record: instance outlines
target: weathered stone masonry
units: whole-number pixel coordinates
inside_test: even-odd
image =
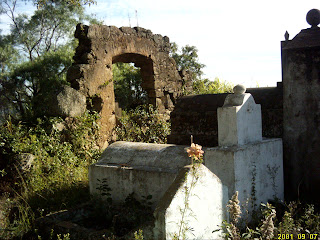
[[[142,88],[148,93],[148,102],[156,106],[160,113],[170,112],[173,109],[175,101],[182,93],[183,79],[179,74],[174,60],[169,56],[170,46],[169,38],[158,34],[154,34],[149,30],[138,27],[133,28],[127,27],[118,28],[113,26],[93,25],[89,26],[78,24],[76,29],[75,36],[79,41],[74,58],[74,65],[68,69],[67,79],[73,88],[80,91],[86,96],[88,104],[87,108],[95,110],[99,112],[101,116],[100,124],[102,137],[101,142],[108,140],[112,137],[112,131],[115,126],[115,101],[112,74],[112,64],[118,62],[133,62],[136,66],[141,68],[142,84]]]
[[[286,193],[288,199],[303,199],[312,200],[319,203],[320,195],[319,189],[320,181],[320,96],[320,28],[318,27],[319,21],[316,21],[316,24],[310,28],[304,29],[296,36],[291,40],[282,41],[282,59],[284,110],[284,133],[283,137],[284,147],[285,181],[287,186]],[[320,11],[316,10],[316,19],[320,20]],[[312,10],[307,14],[307,21],[309,14]]]

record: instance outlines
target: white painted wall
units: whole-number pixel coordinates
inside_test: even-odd
[[[226,207],[228,200],[228,189],[222,183],[219,178],[212,173],[206,166],[200,165],[195,171],[191,166],[187,166],[179,172],[177,177],[163,197],[160,202],[154,213],[155,221],[154,235],[155,239],[172,239],[175,234],[179,236],[179,239],[223,239],[221,235],[221,225],[222,221],[227,219],[227,214]],[[183,231],[188,226],[190,229]]]
[[[252,211],[251,205],[255,205],[260,208],[260,203],[265,203],[276,198],[283,200],[284,196],[283,167],[283,162],[282,139],[266,139],[260,142],[239,146],[207,148],[204,156],[205,164],[213,173],[217,175],[221,180],[229,189],[229,200],[236,190],[239,192],[239,199],[242,205],[249,199],[249,210]],[[253,191],[255,188],[255,194]]]
[[[224,146],[241,145],[249,143],[254,142],[262,141],[262,128],[261,111],[261,107],[259,104],[255,104],[255,102],[251,94],[241,94],[240,96],[237,94],[232,94],[228,95],[225,101],[225,105],[218,109],[218,140],[219,146]],[[241,103],[242,100],[242,105],[236,105]],[[231,104],[237,104],[234,106]]]

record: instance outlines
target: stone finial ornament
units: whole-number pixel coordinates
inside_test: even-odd
[[[234,94],[229,94],[226,98],[223,107],[240,106],[242,105],[245,97],[246,88],[244,85],[238,84],[233,88]]]
[[[289,39],[289,34],[287,30],[284,35],[285,39],[285,41],[288,41]]]
[[[312,28],[318,26],[320,22],[320,11],[317,9],[312,9],[307,13],[306,18],[307,22],[310,24]]]
[[[246,87],[243,85],[240,84],[236,85],[233,89],[234,94],[244,94],[246,91]]]

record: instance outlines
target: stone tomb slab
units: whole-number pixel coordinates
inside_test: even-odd
[[[120,141],[112,144],[104,151],[99,161],[89,167],[89,185],[91,194],[99,194],[101,193],[98,189],[103,179],[110,189],[110,193],[115,203],[121,203],[129,194],[134,193],[137,200],[141,200],[149,195],[153,195],[151,201],[154,208],[174,180],[179,170],[190,163],[190,159],[185,151],[186,146],[179,146],[171,144],[158,144],[144,143],[124,142]]]

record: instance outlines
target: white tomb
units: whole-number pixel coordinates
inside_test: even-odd
[[[182,146],[169,144],[136,143],[130,142],[117,142],[110,145],[103,153],[98,162],[90,166],[89,171],[89,185],[91,194],[100,194],[99,187],[102,181],[107,184],[114,204],[124,202],[128,195],[134,193],[134,197],[140,201],[145,197],[151,195],[150,201],[154,211],[154,226],[150,235],[150,229],[148,226],[144,229],[144,239],[171,239],[175,234],[181,237],[184,235],[189,239],[194,239],[195,235],[198,239],[222,239],[220,226],[223,220],[227,219],[227,212],[226,207],[228,200],[228,189],[222,184],[221,180],[204,165],[200,165],[195,174],[190,164],[191,160],[185,150],[187,146]],[[194,230],[184,231],[186,224]],[[185,212],[182,217],[181,211]]]
[[[237,85],[234,89],[235,94],[229,94],[226,99],[223,107],[218,108],[218,139],[219,147],[207,148],[204,156],[206,166],[221,179],[222,183],[228,187],[229,193],[229,199],[237,190],[239,193],[239,199],[241,203],[248,202],[249,213],[255,208],[261,207],[259,205],[275,199],[284,200],[283,163],[283,155],[282,140],[277,138],[269,139],[262,139],[261,105],[256,104],[251,94],[245,93],[245,86]]]

